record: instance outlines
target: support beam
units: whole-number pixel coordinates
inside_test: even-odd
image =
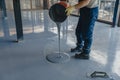
[[[17,41],[19,41],[23,40],[23,29],[22,25],[21,12],[20,4],[20,0],[13,0],[14,13],[15,17],[16,29],[17,37]]]
[[[113,22],[112,27],[115,27],[116,26],[118,21],[117,22],[118,18],[117,20],[118,14],[118,10],[119,4],[119,0],[116,0],[115,5],[115,7],[113,17]]]
[[[3,13],[3,17],[6,18],[7,16],[6,7],[5,0],[0,0],[0,8],[2,9]]]
[[[120,8],[119,10],[119,14],[118,23],[118,27],[120,27]]]

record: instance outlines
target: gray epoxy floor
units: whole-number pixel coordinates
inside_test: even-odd
[[[23,11],[22,14],[23,25],[24,35],[24,40],[21,42],[17,43],[13,42],[16,40],[15,26],[14,21],[13,12],[8,12],[8,20],[3,20],[0,16],[0,35],[1,33],[0,42],[0,80],[109,80],[111,79],[97,78],[89,78],[85,76],[95,71],[104,71],[106,72],[116,80],[120,80],[120,60],[119,62],[120,54],[120,28],[111,28],[110,25],[105,24],[97,22],[96,23],[94,31],[94,40],[92,48],[90,60],[84,60],[74,59],[73,56],[76,53],[70,53],[70,48],[75,47],[75,43],[76,41],[74,32],[78,18],[76,17],[68,17],[68,21],[67,19],[62,25],[61,30],[61,52],[65,52],[69,54],[71,57],[69,62],[58,64],[52,63],[46,60],[46,55],[58,51],[58,38],[57,31],[55,23],[50,20],[47,11]]]

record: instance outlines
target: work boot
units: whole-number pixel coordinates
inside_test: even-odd
[[[73,49],[72,47],[71,52],[82,52],[82,48],[76,47],[74,48]]]
[[[75,54],[75,58],[80,59],[87,59],[85,60],[89,59],[89,54],[83,53],[83,52],[79,54]]]

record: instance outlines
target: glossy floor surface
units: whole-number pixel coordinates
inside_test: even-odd
[[[46,55],[58,52],[58,36],[56,24],[49,18],[48,11],[22,11],[22,17],[24,36],[24,40],[20,42],[19,43],[15,42],[16,38],[15,25],[14,16],[13,12],[7,12],[8,15],[7,19],[3,19],[2,15],[0,13],[0,80],[111,80],[108,78],[92,78],[88,77],[88,75],[95,71],[102,71],[108,73],[109,77],[111,77],[115,80],[120,80],[120,32],[120,28],[113,28],[109,27],[112,25],[103,24],[105,23],[96,22],[95,28],[94,31],[94,39],[90,56],[90,60],[82,60],[76,59],[73,57],[75,53],[70,53],[70,48],[76,47],[75,46],[76,39],[75,36],[75,29],[78,19],[78,17],[74,17],[72,16],[68,17],[66,21],[61,25],[61,35],[60,33],[61,39],[60,38],[61,44],[61,52],[64,52],[70,55],[70,59],[68,62],[56,64],[57,63],[52,63],[46,60]]]

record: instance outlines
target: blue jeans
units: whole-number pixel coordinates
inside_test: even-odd
[[[91,49],[92,42],[93,40],[92,41],[93,36],[93,32],[96,19],[97,21],[98,13],[98,7],[92,8],[88,8],[84,7],[80,9],[80,15],[78,23],[76,28],[76,32],[77,44],[76,42],[77,46],[78,47],[79,47],[83,49],[84,53],[89,54]]]

